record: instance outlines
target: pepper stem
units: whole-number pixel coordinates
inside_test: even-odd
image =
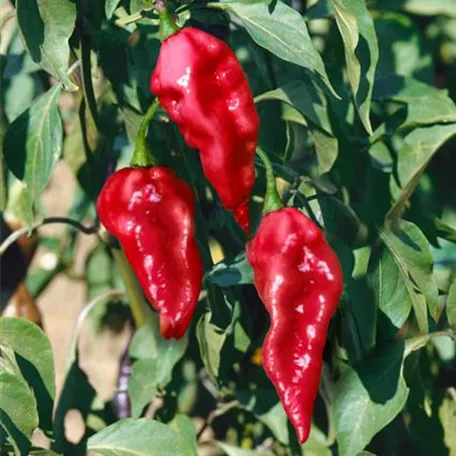
[[[155,8],[159,15],[159,34],[161,41],[163,41],[173,34],[177,32],[179,29],[174,19],[168,10],[165,5],[164,0],[155,0]]]
[[[142,167],[150,167],[155,165],[155,161],[152,153],[147,143],[147,135],[148,127],[159,105],[159,100],[156,98],[144,116],[142,120],[139,128],[134,151],[130,164],[131,166]]]
[[[257,147],[256,152],[261,159],[265,167],[266,173],[266,190],[264,199],[263,214],[266,214],[273,211],[281,209],[283,206],[277,189],[274,175],[272,166],[270,161],[266,153],[259,147]]]

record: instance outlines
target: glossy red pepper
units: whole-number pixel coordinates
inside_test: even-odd
[[[238,60],[233,52],[224,42],[209,34],[194,28],[185,28],[169,36],[162,44],[157,64],[151,78],[151,90],[159,99],[171,118],[178,126],[188,146],[199,149],[205,175],[218,194],[223,205],[232,212],[239,225],[248,233],[250,225],[248,204],[254,183],[254,157],[259,127],[259,119],[247,79]]]
[[[194,220],[195,204],[192,191],[188,184],[178,178],[172,170],[161,167],[144,168],[130,167],[119,170],[110,177],[105,184],[98,199],[97,210],[100,220],[109,232],[118,238],[147,298],[160,315],[160,329],[163,337],[177,339],[183,336],[189,324],[197,303],[202,283],[203,269],[202,262],[195,238]]]
[[[275,387],[289,418],[296,430],[299,441],[303,443],[307,440],[310,430],[313,407],[317,395],[322,366],[322,358],[329,322],[336,309],[343,287],[342,271],[337,257],[328,244],[321,230],[306,215],[294,208],[285,208],[267,213],[264,217],[253,240],[247,245],[247,258],[253,269],[255,286],[271,317],[271,326],[266,336],[262,351],[264,369]]]

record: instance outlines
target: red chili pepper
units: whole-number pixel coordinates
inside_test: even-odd
[[[342,271],[336,255],[327,243],[321,230],[306,215],[294,208],[284,208],[265,215],[254,238],[247,246],[247,259],[253,268],[255,285],[262,300],[271,316],[271,325],[264,342],[262,354],[264,368],[268,376],[274,384],[290,420],[294,426],[301,444],[307,440],[310,430],[313,407],[317,395],[322,366],[322,355],[325,344],[329,322],[337,306],[343,287]]]
[[[194,219],[195,211],[195,204],[191,188],[185,182],[178,178],[172,170],[161,167],[144,168],[136,167],[128,167],[120,170],[113,174],[104,185],[97,203],[97,211],[101,221],[108,231],[118,238],[146,296],[152,305],[160,314],[160,329],[163,337],[177,339],[183,336],[189,324],[197,303],[202,283],[203,265],[195,239]]]
[[[217,192],[224,206],[233,213],[236,220],[248,235],[250,227],[250,219],[248,205],[254,182],[254,157],[259,127],[259,118],[255,108],[252,93],[246,77],[238,60],[233,52],[224,42],[209,34],[194,28],[185,28],[169,36],[162,44],[157,64],[151,78],[151,90],[159,99],[171,118],[178,126],[188,146],[199,149],[204,171],[207,178]]]
[[[314,404],[317,395],[322,366],[322,358],[329,322],[336,309],[343,287],[342,271],[336,254],[328,244],[321,229],[300,211],[294,208],[283,208],[275,185],[272,167],[265,152],[258,148],[258,153],[265,165],[267,185],[263,212],[266,214],[262,220],[254,238],[247,246],[247,258],[253,269],[255,286],[271,317],[271,326],[266,336],[262,351],[263,365],[266,373],[274,385],[287,414],[295,429],[300,442],[304,443],[309,435]]]

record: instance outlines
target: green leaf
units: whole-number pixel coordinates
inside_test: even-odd
[[[52,420],[53,402],[55,394],[55,379],[52,349],[49,340],[40,328],[27,320],[19,318],[4,318],[0,318],[0,346],[4,346],[11,347],[15,352],[18,364],[25,379],[31,388],[38,402],[38,411],[41,429],[49,432],[52,428]]]
[[[380,76],[376,78],[373,90],[372,98],[379,101],[390,100],[405,103],[413,102],[424,97],[430,97],[438,95],[446,95],[447,91],[440,90],[433,86],[422,82],[416,79],[397,74],[389,74],[384,76]]]
[[[384,9],[396,9],[403,8],[404,10],[414,14],[428,16],[443,15],[456,18],[456,8],[453,0],[434,0],[430,1],[426,0],[408,0],[404,2],[397,2],[397,0],[376,0],[376,3]]]
[[[422,332],[427,333],[428,331],[427,314],[425,305],[427,304],[431,315],[437,323],[442,310],[439,304],[437,287],[434,280],[433,273],[433,260],[428,241],[424,235],[417,226],[412,223],[402,220],[398,226],[393,229],[385,229],[380,232],[381,237],[386,247],[391,254],[398,267],[401,279],[404,281],[408,294],[411,300],[418,323]]]
[[[399,217],[404,210],[407,202],[415,189],[422,174],[433,156],[442,145],[449,139],[456,134],[456,122],[448,125],[436,125],[429,127],[415,129],[405,136],[403,143],[397,152],[397,177],[400,187],[395,203],[389,211],[388,216],[393,219]],[[395,179],[394,175],[390,179]]]
[[[57,104],[61,89],[60,85],[56,84],[33,103],[31,107],[20,115],[9,127],[6,133],[4,143],[4,154],[9,169],[25,186],[25,195],[28,223],[33,223],[33,209],[35,201],[46,186],[61,153],[63,132]]]
[[[326,99],[321,92],[316,89],[313,84],[305,83],[301,81],[293,81],[285,85],[274,90],[268,91],[254,98],[256,103],[267,100],[276,101],[280,101],[294,107],[309,121],[330,135],[332,135],[332,130],[328,114],[328,107]]]
[[[4,156],[3,147],[0,146],[0,212],[5,211],[8,201],[8,191],[9,191],[7,183],[7,170],[5,164]],[[3,125],[0,121],[0,145],[1,143],[3,146],[4,129]]]
[[[225,261],[221,261],[214,266],[207,274],[207,277],[211,282],[220,287],[231,287],[235,285],[248,284],[253,284],[253,272],[251,267],[246,258],[245,253],[242,253],[235,258],[234,261],[227,262]]]
[[[294,81],[277,89],[261,94],[255,98],[256,103],[267,100],[276,101],[280,101],[297,109],[305,117],[304,125],[309,126],[314,140],[319,167],[320,174],[327,172],[331,169],[337,158],[338,152],[338,140],[333,135],[328,113],[328,107],[326,99],[321,91],[312,84],[299,81]],[[290,120],[302,125],[303,121],[298,117],[289,118],[291,113],[288,111],[286,120]]]
[[[121,0],[105,0],[105,14],[107,19],[111,19],[115,10],[118,6]]]
[[[163,456],[196,456],[194,449],[194,443],[188,439],[186,434],[176,432],[172,427],[150,419],[142,418],[144,419],[125,419],[107,427],[89,438],[87,444],[88,451],[93,451],[94,453],[106,456],[149,456],[152,454]]]
[[[197,324],[196,330],[196,334],[199,346],[201,357],[207,372],[212,382],[216,384],[219,377],[219,373],[221,364],[221,352],[227,337],[227,333],[214,326],[211,322],[212,312],[207,312],[201,316],[201,317]]]
[[[449,450],[449,454],[453,455],[456,451],[456,402],[453,397],[445,397],[440,407],[439,412],[440,421],[443,428],[444,434],[444,442],[446,446]]]
[[[133,363],[132,370],[132,374],[129,382],[128,389],[133,408],[132,412],[133,416],[139,416],[144,408],[154,397],[158,388],[163,389],[172,380],[172,372],[177,362],[181,359],[185,352],[188,344],[188,334],[179,340],[167,340],[162,338],[160,334],[158,318],[154,315],[152,326],[149,325],[141,327],[136,333],[131,342],[129,349],[129,356],[138,360]]]
[[[67,74],[70,52],[69,39],[74,30],[76,18],[76,4],[69,0],[48,0],[44,2],[37,0],[16,0],[16,7],[17,17],[21,33],[27,49],[33,60],[41,66],[55,78],[63,84],[67,90],[77,90],[77,86],[72,83]]]
[[[454,279],[453,282],[450,287],[447,299],[446,308],[446,313],[449,324],[453,327],[456,327],[456,279]]]
[[[393,337],[406,321],[410,313],[412,306],[412,297],[407,288],[408,276],[405,281],[398,263],[389,249],[383,246],[373,251],[369,265],[369,275],[371,279],[371,287],[374,294],[376,304],[380,312],[378,316],[378,324],[381,328],[378,332],[379,337],[389,339]]]
[[[227,456],[274,456],[274,453],[270,451],[252,450],[248,450],[230,445],[223,442],[217,441],[217,445],[225,452]]]
[[[39,419],[38,416],[36,399],[24,380],[11,373],[4,371],[0,371],[0,378],[1,404],[0,407],[0,422],[1,426],[6,432],[16,450],[16,454],[27,456],[31,445],[30,439],[35,428],[37,428]]]
[[[181,414],[177,414],[174,418],[169,424],[169,425],[178,435],[182,436],[190,447],[189,450],[191,449],[195,455],[198,454],[196,434],[195,426],[192,420],[188,417]]]
[[[254,3],[240,3],[233,2],[211,3],[210,6],[233,13],[242,21],[246,29],[256,43],[282,59],[305,68],[318,74],[335,96],[339,98],[332,86],[327,75],[322,58],[316,49],[309,35],[305,21],[298,12],[281,1],[277,0],[274,4],[272,11],[270,6],[262,2]]]
[[[453,101],[447,94],[441,91],[436,91],[428,96],[418,97],[411,99],[404,108],[398,110],[376,129],[370,140],[373,142],[386,135],[390,135],[400,130],[408,129],[413,127],[430,125],[438,123],[456,123],[456,107]]]
[[[362,362],[354,368],[347,366],[345,372],[335,385],[333,400],[333,407],[340,456],[352,456],[363,450],[376,434],[395,418],[405,405],[409,391],[402,376],[402,366],[404,351],[403,343],[394,343],[383,349],[377,354]]]
[[[134,419],[140,417],[145,407],[154,399],[157,392],[157,387],[154,381],[150,379],[156,376],[156,364],[155,360],[149,359],[141,359],[133,363],[131,370],[131,375],[128,382],[128,393],[131,403],[131,415]]]
[[[359,113],[364,126],[369,134],[373,134],[369,116],[373,82],[379,53],[377,39],[372,18],[363,0],[331,0],[335,13],[336,20],[344,45],[348,76],[355,101],[356,107]]]
[[[428,46],[424,41],[422,32],[414,21],[407,15],[385,10],[382,4],[381,12],[376,12],[374,24],[378,40],[379,52],[379,58],[376,71],[378,75],[397,74],[416,78],[432,84],[434,79],[433,58]]]

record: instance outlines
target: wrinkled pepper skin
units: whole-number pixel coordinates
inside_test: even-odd
[[[239,224],[248,235],[250,226],[250,219],[248,205],[255,178],[254,159],[259,127],[259,118],[256,111],[250,86],[239,62],[232,50],[221,40],[203,31],[193,28],[184,28],[166,39],[162,44],[157,64],[151,76],[151,90],[157,97],[172,119],[178,126],[188,146],[199,150],[205,175],[216,191],[225,207],[232,213]]]
[[[271,317],[271,326],[266,336],[262,351],[263,363],[266,374],[275,386],[282,403],[301,443],[305,442],[309,435],[314,404],[317,395],[322,367],[322,358],[329,322],[336,309],[343,287],[343,276],[337,256],[328,244],[320,228],[300,211],[293,208],[284,208],[265,215],[254,238],[247,246],[247,258],[253,269],[255,286]]]
[[[195,203],[192,191],[188,184],[177,177],[172,170],[161,167],[144,168],[128,167],[115,172],[106,182],[100,194],[97,204],[98,215],[105,228],[120,241],[126,256],[147,298],[160,315],[160,330],[164,338],[181,338],[188,327],[197,303],[202,284],[203,268],[201,257],[196,243],[194,224]]]

